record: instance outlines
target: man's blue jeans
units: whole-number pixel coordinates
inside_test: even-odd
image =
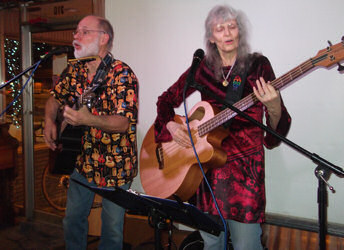
[[[88,221],[88,216],[90,212],[95,194],[89,189],[71,180],[70,181],[67,196],[67,206],[64,219],[63,220],[64,233],[66,249],[87,249]],[[98,249],[122,249],[123,245],[123,228],[125,209],[108,200],[103,197],[102,204],[102,209],[101,218],[102,222],[101,233],[101,237]],[[89,184],[85,178],[75,170],[70,177],[89,185],[96,185],[93,183]],[[130,183],[120,187],[126,190],[130,187]]]

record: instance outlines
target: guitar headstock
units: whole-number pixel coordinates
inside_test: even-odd
[[[79,102],[80,107],[84,105],[85,105],[89,108],[87,109],[91,109],[93,103],[95,98],[94,87],[86,87],[83,93],[79,99],[80,103]]]
[[[344,66],[340,65],[340,61],[344,60],[344,37],[343,35],[342,40],[342,41],[334,45],[329,41],[329,45],[328,47],[324,49],[319,51],[317,55],[313,58],[311,58],[312,62],[314,66],[320,66],[329,67],[337,63],[339,66],[338,71],[343,71],[344,70]]]

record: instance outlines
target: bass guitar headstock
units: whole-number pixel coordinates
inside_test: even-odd
[[[313,58],[311,58],[311,60],[314,66],[320,66],[329,67],[335,64],[339,65],[338,66],[338,71],[343,72],[344,72],[344,66],[339,63],[343,60],[344,60],[344,35],[341,40],[343,40],[342,41],[334,45],[329,41],[328,40],[329,45],[328,47],[324,49],[319,51],[317,55]]]
[[[342,65],[338,62],[337,61],[338,67],[337,71],[338,70],[340,72],[344,72],[344,66]],[[344,44],[344,35],[342,38],[342,44]],[[329,45],[332,46],[332,45],[331,41],[328,41]]]

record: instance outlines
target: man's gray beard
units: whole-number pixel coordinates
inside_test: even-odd
[[[87,46],[81,44],[81,50],[78,51],[74,49],[74,55],[76,59],[83,57],[91,56],[95,56],[98,55],[99,51],[99,38],[92,43]]]

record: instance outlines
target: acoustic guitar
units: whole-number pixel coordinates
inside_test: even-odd
[[[143,141],[140,153],[140,176],[142,186],[146,194],[162,198],[168,198],[177,195],[182,201],[186,201],[195,193],[203,178],[203,176],[192,148],[185,148],[180,146],[174,140],[163,143],[155,143],[154,130],[153,124],[149,129]],[[196,150],[205,172],[211,168],[218,167],[225,164],[227,157],[226,153],[221,148],[221,142],[228,135],[221,125],[237,115],[235,112],[228,108],[219,112],[212,107],[209,103],[202,101],[194,106],[190,112],[189,123]],[[341,42],[319,51],[315,57],[311,58],[280,77],[270,82],[275,89],[280,90],[286,87],[293,81],[313,68],[317,66],[329,67],[338,63],[340,72],[344,68],[339,63],[344,57],[344,36]],[[253,92],[233,105],[242,112],[258,102]],[[179,123],[185,123],[185,118],[177,115],[173,119]]]

